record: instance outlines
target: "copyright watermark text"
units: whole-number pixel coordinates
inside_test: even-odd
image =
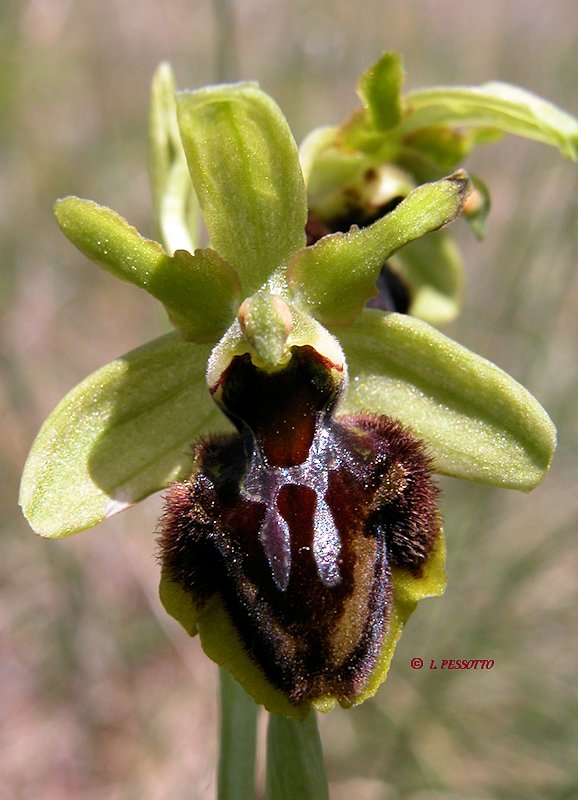
[[[488,670],[493,668],[495,661],[491,659],[444,659],[440,661],[436,661],[436,659],[430,659],[429,664],[425,666],[430,670],[444,669],[449,670]],[[410,663],[411,669],[419,670],[424,667],[424,660],[420,657],[411,659]]]

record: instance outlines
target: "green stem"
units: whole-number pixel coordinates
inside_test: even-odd
[[[218,800],[252,800],[255,795],[255,773],[256,739],[257,707],[253,699],[249,697],[227,670],[220,668],[221,719],[220,724],[220,753],[218,773]]]
[[[323,759],[323,752],[317,725],[316,713],[312,711],[301,721],[274,714],[270,715],[267,738],[267,763],[265,800],[328,800],[328,791]]]

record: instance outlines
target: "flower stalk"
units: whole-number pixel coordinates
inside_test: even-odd
[[[220,729],[217,800],[245,800],[255,795],[255,768],[257,745],[257,706],[252,698],[244,691],[227,670],[220,668],[219,672],[220,684]]]

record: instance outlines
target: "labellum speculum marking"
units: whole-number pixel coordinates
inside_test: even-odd
[[[343,366],[332,363],[309,345],[291,348],[291,358],[283,368],[270,372],[255,367],[249,354],[235,356],[211,390],[238,430],[238,434],[203,441],[195,447],[195,473],[190,481],[174,485],[167,495],[160,542],[163,565],[169,578],[187,592],[200,611],[218,594],[248,654],[269,681],[297,705],[330,696],[347,706],[363,691],[377,663],[389,626],[393,603],[392,568],[400,567],[417,576],[432,550],[440,528],[435,487],[422,445],[398,423],[386,417],[363,415],[335,418],[333,414],[343,376]]]

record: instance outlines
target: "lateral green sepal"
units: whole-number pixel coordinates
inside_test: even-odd
[[[417,437],[425,442],[432,453],[435,471],[455,477],[503,487],[529,491],[543,479],[549,467],[556,445],[555,428],[544,409],[528,391],[494,364],[464,348],[425,323],[410,316],[366,309],[353,326],[340,332],[340,341],[346,353],[350,374],[349,391],[338,407],[339,413],[356,413],[364,411],[388,415],[405,423]]]
[[[61,537],[86,529],[175,481],[185,479],[192,470],[191,444],[206,433],[231,430],[231,426],[213,402],[206,387],[205,373],[210,347],[188,344],[177,334],[170,334],[153,341],[102,367],[69,392],[44,423],[30,451],[22,478],[20,501],[24,514],[35,531],[44,537]]]

